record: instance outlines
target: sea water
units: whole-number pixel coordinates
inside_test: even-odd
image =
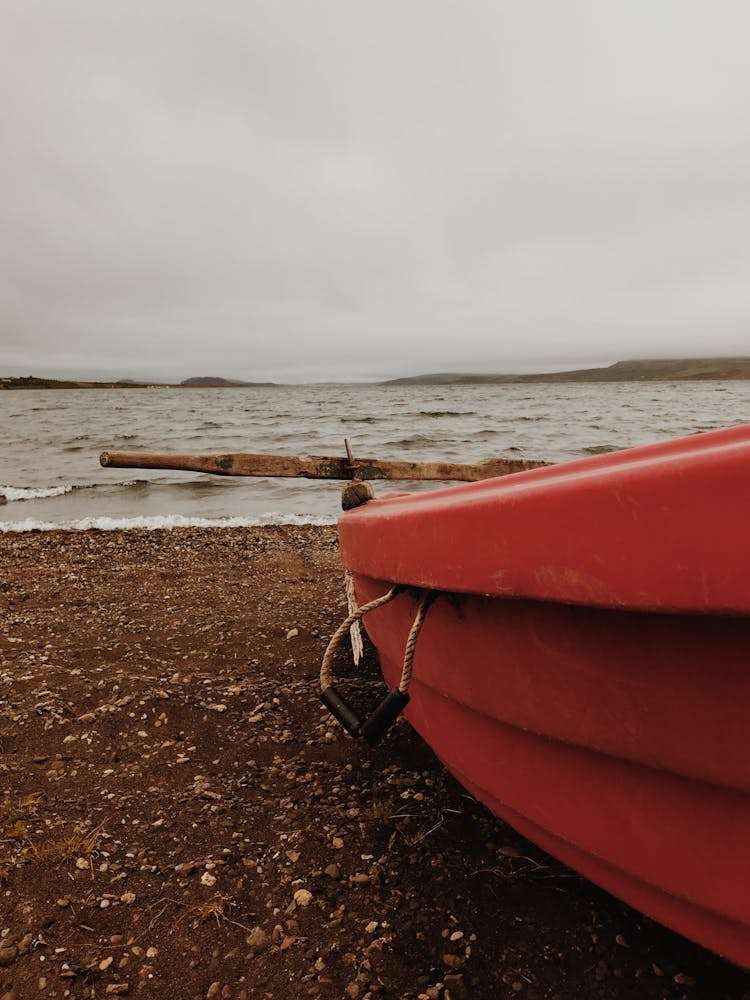
[[[501,456],[559,461],[750,422],[750,382],[585,383],[435,386],[330,384],[212,389],[1,390],[0,394],[0,492],[8,502],[0,506],[0,531],[227,524],[333,523],[339,509],[340,484],[300,479],[234,478],[186,472],[104,469],[98,463],[103,450],[204,453],[237,452],[344,456],[344,437],[349,439],[356,456],[423,461],[475,462]],[[407,484],[395,488],[435,489],[439,484]],[[375,484],[376,491],[394,489],[393,483]]]

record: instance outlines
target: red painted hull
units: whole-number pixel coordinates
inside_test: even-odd
[[[382,594],[393,580],[445,591],[431,607],[417,646],[407,717],[466,788],[540,846],[629,903],[715,951],[750,968],[750,734],[746,716],[750,698],[750,582],[746,520],[750,505],[750,427],[738,429],[414,497],[377,500],[340,519],[343,562],[353,570],[360,603]],[[405,640],[416,610],[416,596],[405,594],[365,619],[390,686],[398,683]],[[670,551],[678,565],[659,565]]]

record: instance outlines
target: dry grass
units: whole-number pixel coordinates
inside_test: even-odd
[[[192,913],[193,928],[213,918],[216,922],[217,926],[221,924],[222,919],[226,917],[228,913],[235,905],[230,896],[218,893],[211,899],[188,910],[186,915],[190,916]]]
[[[250,927],[231,918],[228,914],[238,905],[230,896],[217,892],[213,897],[203,902],[185,907],[175,921],[175,926],[183,922],[188,922],[193,930],[209,921],[214,920],[219,927],[224,921],[250,932]],[[174,901],[179,906],[185,905]]]
[[[80,856],[89,857],[96,850],[103,831],[103,824],[92,829],[78,828],[65,837],[36,844],[29,841],[27,847],[28,854],[39,862],[57,862]]]

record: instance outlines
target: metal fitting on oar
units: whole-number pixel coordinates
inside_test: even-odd
[[[345,438],[344,440],[347,457],[346,468],[352,476],[352,481],[343,485],[341,493],[341,505],[344,512],[365,504],[374,498],[375,494],[371,485],[363,480],[359,479],[358,469],[349,440]]]
[[[321,668],[321,700],[341,725],[353,736],[361,736],[371,745],[375,745],[393,724],[410,700],[408,690],[411,679],[416,642],[429,606],[437,595],[433,591],[424,594],[407,640],[400,684],[386,694],[365,721],[331,683],[331,666],[335,652],[341,639],[352,625],[369,612],[390,602],[405,588],[397,584],[386,594],[353,611],[335,632],[326,650]]]

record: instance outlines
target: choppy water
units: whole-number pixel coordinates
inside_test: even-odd
[[[97,527],[210,523],[225,518],[236,524],[334,520],[339,506],[339,485],[301,480],[237,479],[182,472],[101,469],[98,459],[102,450],[343,454],[346,436],[359,456],[421,460],[476,461],[502,455],[558,461],[750,421],[750,382],[705,382],[478,386],[372,386],[332,385],[264,387],[242,389],[2,391],[0,397],[0,492],[9,501],[0,507],[0,531],[58,526]]]

